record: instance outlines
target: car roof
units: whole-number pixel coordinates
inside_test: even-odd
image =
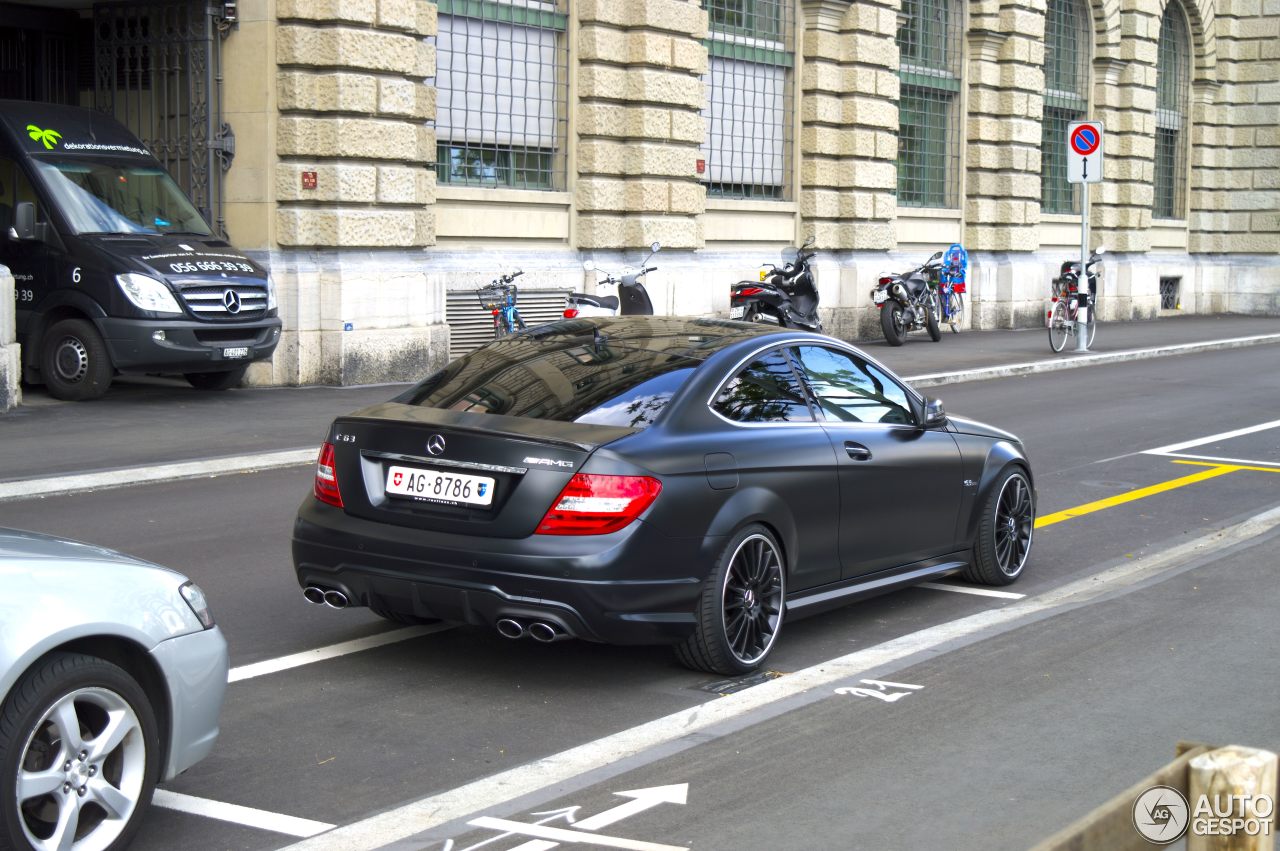
[[[719,351],[743,343],[750,346],[752,341],[761,341],[773,336],[781,338],[810,337],[816,340],[824,338],[809,333],[780,328],[769,324],[748,323],[718,319],[672,316],[619,316],[564,320],[537,326],[508,339],[532,339],[558,343],[598,335],[606,339],[610,346],[668,350],[678,349],[681,355],[702,361]]]

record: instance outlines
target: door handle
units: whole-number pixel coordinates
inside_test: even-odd
[[[860,444],[854,442],[846,441],[844,447],[847,454],[851,459],[859,461],[866,461],[872,459],[872,453],[868,448]]]

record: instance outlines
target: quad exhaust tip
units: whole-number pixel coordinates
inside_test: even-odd
[[[544,643],[550,643],[562,638],[566,638],[568,636],[551,624],[544,622],[534,622],[528,628],[528,633],[530,637],[537,641]]]
[[[303,595],[307,602],[318,605],[323,605],[325,601],[324,598],[324,589],[314,586],[307,586],[303,591]]]
[[[522,638],[526,635],[526,630],[523,624],[515,619],[507,618],[501,618],[496,623],[496,629],[502,636],[513,640]]]

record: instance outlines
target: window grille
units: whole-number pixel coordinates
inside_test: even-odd
[[[794,0],[703,0],[710,18],[709,71],[704,78],[707,141],[700,147],[705,166],[704,178],[710,195],[731,198],[787,199],[790,191],[788,176],[792,158],[793,132],[794,10]]]
[[[1161,277],[1159,280],[1160,310],[1177,310],[1181,308],[1180,299],[1180,277]]]
[[[1185,129],[1190,75],[1190,38],[1185,16],[1177,0],[1170,0],[1163,15],[1158,46],[1157,69],[1156,145],[1154,183],[1155,192],[1153,216],[1159,219],[1181,219],[1185,217],[1186,154],[1187,133]]]
[[[962,16],[961,7],[952,0],[903,0],[901,22],[896,39],[900,54],[900,81],[897,198],[900,206],[958,208],[958,193],[961,121],[959,111]]]
[[[438,0],[439,20],[437,42],[437,178],[441,184],[550,190],[566,188],[566,153],[568,62],[567,40],[568,0]]]
[[[1046,34],[1044,115],[1042,123],[1042,211],[1048,213],[1075,213],[1080,211],[1080,185],[1067,183],[1067,128],[1070,123],[1084,120],[1087,112],[1089,85],[1090,31],[1088,14],[1078,0],[1049,0],[1046,18]]]

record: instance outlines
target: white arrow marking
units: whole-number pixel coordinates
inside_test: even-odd
[[[618,792],[614,795],[633,799],[573,824],[574,828],[582,830],[597,830],[664,803],[685,804],[687,800],[688,783]],[[517,846],[510,851],[548,851],[559,843],[536,839]]]
[[[623,849],[630,851],[688,851],[687,847],[661,844],[600,835],[581,831],[527,824],[510,820],[487,817],[482,817],[468,823],[473,826],[527,835],[562,843],[576,843]]]

